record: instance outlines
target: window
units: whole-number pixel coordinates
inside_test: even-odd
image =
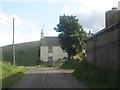
[[[53,48],[54,47],[50,46],[48,48],[48,53],[53,53]]]

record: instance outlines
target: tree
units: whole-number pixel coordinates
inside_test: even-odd
[[[92,31],[88,30],[90,31],[87,33],[87,38],[88,38],[94,34],[90,32]]]
[[[78,23],[78,19],[76,18],[77,17],[72,15],[70,16],[62,15],[64,16],[60,16],[59,22],[60,23],[56,25],[58,26],[53,29],[57,31],[55,32],[59,32],[61,33],[57,36],[60,38],[60,42],[62,49],[66,51],[67,52],[68,52],[69,59],[71,57],[72,57],[83,50],[84,47],[85,49],[85,42],[84,42],[87,36],[87,33],[83,30],[82,26]]]

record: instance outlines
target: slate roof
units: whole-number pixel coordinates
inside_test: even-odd
[[[44,37],[41,41],[41,46],[60,46],[59,39],[58,37]]]

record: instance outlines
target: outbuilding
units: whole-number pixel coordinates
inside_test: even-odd
[[[119,71],[120,69],[120,10],[116,8],[112,8],[112,10],[106,12],[105,16],[106,18],[106,27],[102,30],[98,32],[86,40],[86,59],[88,62],[93,64],[94,66],[103,68],[115,70]]]

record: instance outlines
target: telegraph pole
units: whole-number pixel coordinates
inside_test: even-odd
[[[41,57],[40,52],[41,54],[40,50],[41,52],[41,37],[40,39],[39,50],[39,61],[41,61]],[[41,33],[40,34],[41,36]]]
[[[14,28],[15,30],[14,25],[14,17],[13,20],[13,64],[15,64],[15,50],[14,37]]]

